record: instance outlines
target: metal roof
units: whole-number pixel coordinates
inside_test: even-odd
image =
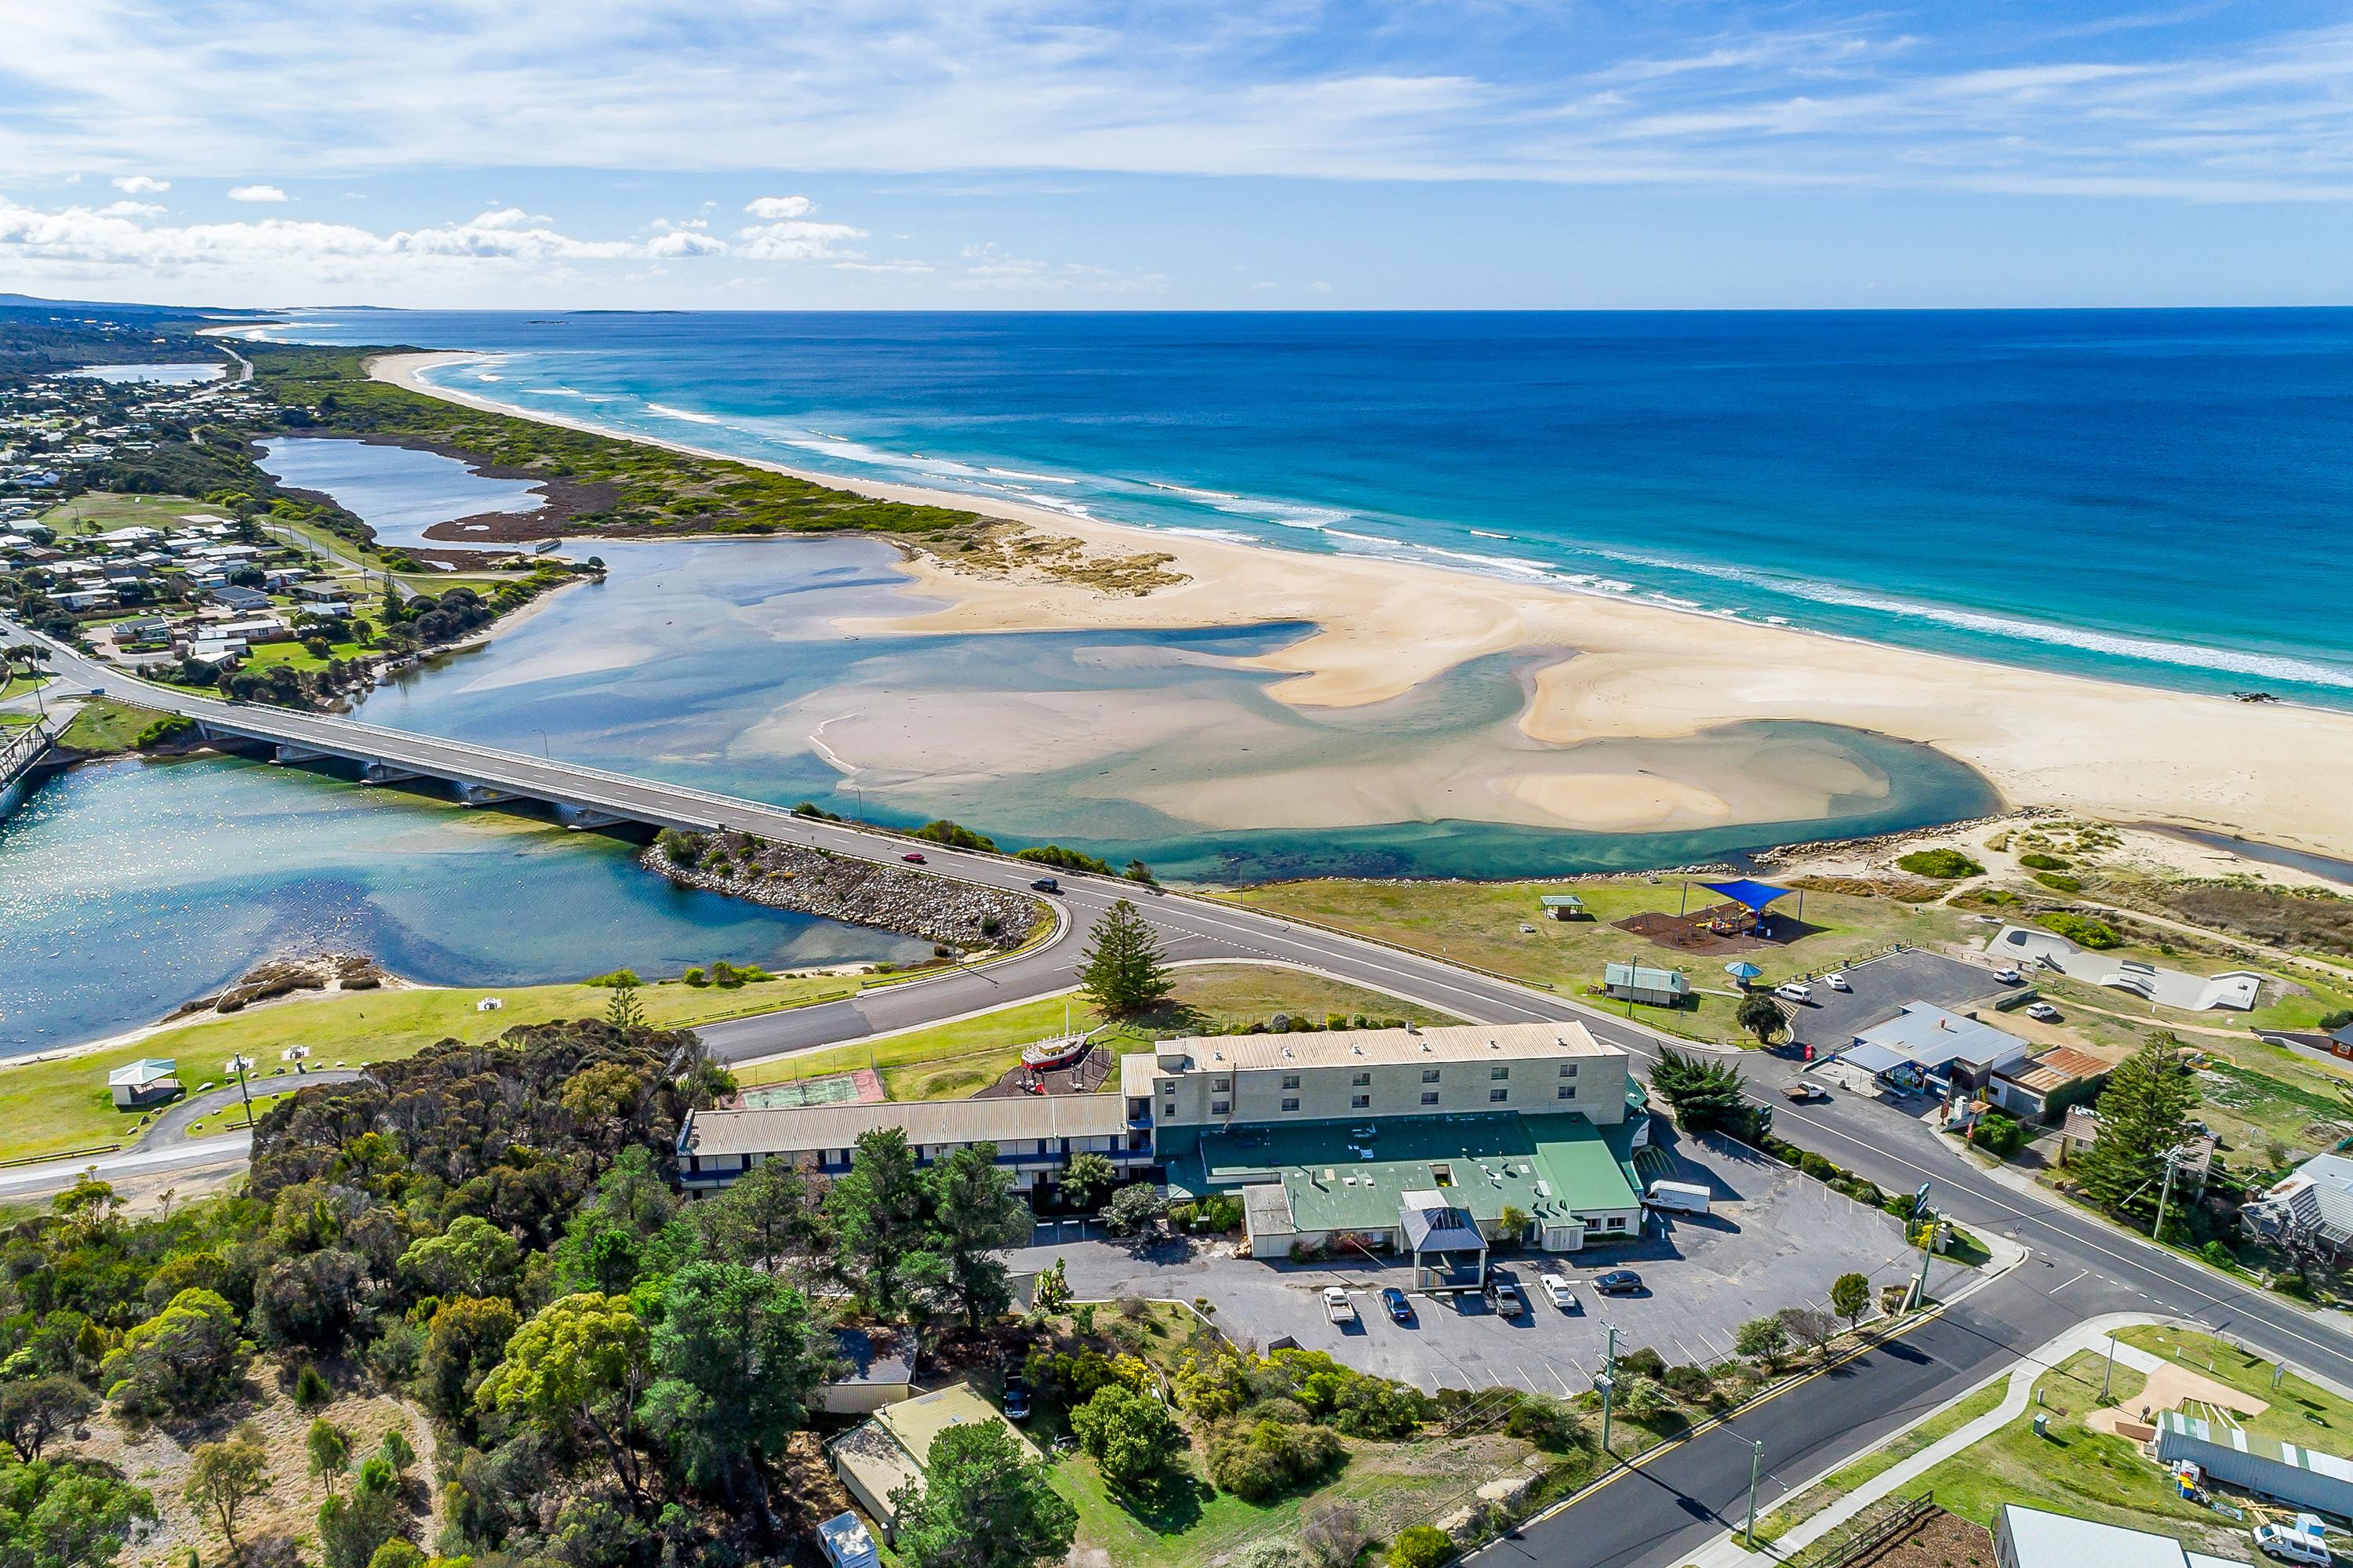
[[[1934,1070],[1957,1060],[1978,1065],[1999,1065],[2023,1058],[2031,1049],[2026,1041],[1976,1020],[1926,1002],[1907,1003],[1897,1016],[1855,1035],[1856,1045],[1874,1046],[1890,1051],[1925,1069]]]
[[[1039,1096],[736,1110],[702,1110],[692,1113],[678,1144],[681,1155],[717,1156],[801,1152],[849,1148],[862,1132],[888,1127],[902,1128],[913,1146],[989,1142],[1002,1145],[1033,1139],[1115,1136],[1124,1132],[1124,1100],[1114,1093],[1065,1096]]]
[[[1604,984],[1610,986],[1628,985],[1635,989],[1664,991],[1680,992],[1690,990],[1689,978],[1681,971],[1669,968],[1619,961],[1605,962]]]
[[[1304,1065],[1375,1065],[1451,1060],[1586,1057],[1620,1054],[1598,1043],[1579,1022],[1493,1024],[1194,1037],[1158,1041],[1155,1052],[1163,1071],[1207,1071],[1286,1069]]]
[[[110,1086],[142,1086],[173,1075],[175,1071],[175,1061],[172,1059],[143,1059],[114,1069],[107,1075]]]
[[[2186,1554],[2181,1543],[2174,1538],[2006,1503],[1999,1521],[2015,1553],[2016,1568],[2084,1568],[2093,1563],[2104,1568],[2184,1568]]]

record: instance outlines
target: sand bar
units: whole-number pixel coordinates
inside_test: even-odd
[[[953,507],[1027,524],[1111,552],[1166,551],[1187,582],[1143,596],[1110,597],[1060,582],[973,577],[918,556],[909,594],[945,604],[876,628],[919,632],[1176,628],[1314,621],[1317,633],[1249,663],[1286,675],[1274,694],[1300,706],[1352,706],[1390,699],[1472,658],[1512,650],[1578,649],[1540,671],[1519,726],[1531,740],[1560,746],[1599,737],[1672,738],[1745,720],[1804,720],[1852,726],[1933,745],[1980,770],[2010,802],[2214,829],[2336,855],[2353,850],[2353,715],[2287,704],[2260,705],[1891,647],[1434,566],[1295,552],[1070,516],[1007,501],[823,474],[529,411],[423,383],[419,372],[485,355],[384,355],[370,366],[376,377],[447,401],[765,468],[881,499]],[[1602,789],[1594,815],[1620,821],[1712,811],[1704,800],[1645,779],[1641,790]],[[1557,785],[1531,791],[1498,778],[1496,793],[1554,800]]]

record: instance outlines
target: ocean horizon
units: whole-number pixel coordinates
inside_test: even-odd
[[[2353,581],[2337,558],[2353,479],[2353,310],[1233,313],[298,312],[266,334],[280,339],[472,350],[492,357],[432,372],[435,383],[510,406],[839,477],[919,484],[1083,516],[1303,550],[1385,556],[2024,667],[2206,693],[2259,690],[2295,701],[2353,709]]]

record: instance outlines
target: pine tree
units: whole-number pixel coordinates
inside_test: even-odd
[[[1082,992],[1105,1013],[1128,1015],[1145,1012],[1167,996],[1173,988],[1165,952],[1134,903],[1121,898],[1092,931],[1078,972]]]
[[[619,981],[613,986],[607,1014],[607,1022],[617,1030],[633,1033],[645,1027],[645,1020],[638,997],[638,985],[633,981]]]
[[[2169,1033],[2157,1034],[2115,1068],[2095,1107],[2100,1125],[2095,1143],[2071,1163],[2086,1196],[2108,1210],[2153,1213],[2157,1206],[2166,1155],[2187,1137],[2189,1114],[2200,1100],[2195,1084],[2175,1057],[2179,1043]]]

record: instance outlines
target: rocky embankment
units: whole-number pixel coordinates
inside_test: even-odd
[[[1018,947],[1048,915],[1037,900],[1024,894],[981,886],[805,846],[781,844],[734,832],[710,835],[665,831],[645,853],[641,863],[680,884],[830,919],[884,929],[964,949]]]
[[[329,953],[272,959],[254,968],[221,992],[191,1000],[170,1015],[174,1020],[203,1012],[231,1013],[258,1003],[303,991],[374,990],[385,985],[385,973],[369,955],[353,953]]]

